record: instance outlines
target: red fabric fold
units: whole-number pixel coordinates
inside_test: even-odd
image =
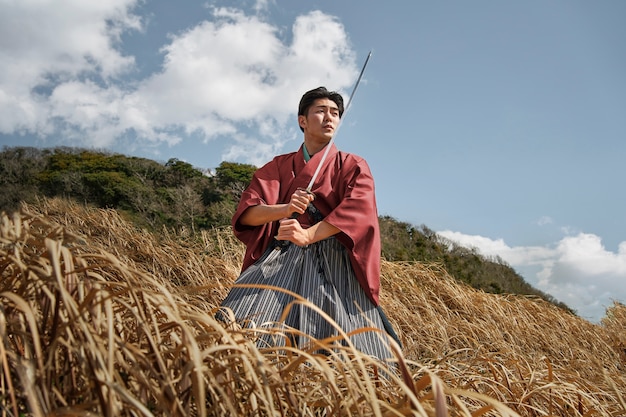
[[[322,214],[325,221],[340,229],[340,233],[335,236],[347,249],[355,275],[366,293],[375,305],[379,305],[380,275],[380,235],[373,177],[366,161],[357,155],[339,152],[333,144],[311,190],[316,196],[314,204]],[[278,156],[256,171],[250,184],[244,192],[232,221],[234,233],[247,246],[242,271],[257,261],[273,241],[278,226],[277,222],[256,227],[242,226],[238,220],[247,208],[260,204],[276,204],[287,203],[292,193],[298,188],[306,188],[324,152],[318,152],[306,164],[301,147],[299,151]]]

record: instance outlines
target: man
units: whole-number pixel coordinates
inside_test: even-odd
[[[330,316],[345,333],[372,326],[380,331],[357,332],[349,338],[358,350],[381,359],[391,358],[385,327],[386,319],[378,308],[380,279],[380,239],[373,177],[365,160],[353,154],[339,152],[333,143],[310,193],[305,190],[322,158],[323,151],[335,133],[344,110],[341,94],[319,87],[304,94],[299,104],[298,122],[305,141],[298,151],[276,157],[256,172],[249,186],[243,193],[232,222],[234,234],[247,245],[242,273],[235,283],[243,286],[233,288],[221,305],[232,309],[236,318],[250,322],[257,326],[275,326],[289,305],[284,325],[296,329],[300,335],[291,339],[301,347],[305,347],[309,337],[321,339],[338,334],[336,328],[305,303],[290,304],[295,298],[286,291],[298,294]],[[285,341],[266,335],[260,341],[271,345],[283,345]],[[266,287],[281,287],[285,292]]]

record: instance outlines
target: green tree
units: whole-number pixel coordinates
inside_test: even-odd
[[[191,179],[201,177],[203,176],[202,172],[188,163],[172,157],[165,165],[166,170],[165,179],[165,184],[169,186],[176,186],[186,182]]]
[[[238,200],[243,192],[250,182],[254,173],[257,169],[254,165],[231,162],[227,162],[223,161],[216,169],[216,174],[217,184],[220,189],[230,193],[234,199]]]

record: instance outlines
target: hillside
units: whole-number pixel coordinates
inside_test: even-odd
[[[162,229],[187,230],[194,234],[200,231],[229,225],[240,194],[249,182],[256,167],[250,165],[224,162],[209,175],[180,160],[171,159],[165,163],[145,159],[76,148],[39,149],[33,148],[5,148],[0,154],[0,209],[8,212],[18,209],[22,201],[33,203],[41,196],[69,198],[103,208],[114,208],[138,226],[159,233]],[[417,227],[388,216],[379,218],[381,229],[382,257],[389,261],[415,261],[441,264],[451,276],[478,289],[497,294],[519,294],[539,297],[569,311],[568,307],[528,284],[515,270],[499,259],[488,259],[475,251],[445,240],[424,225]]]
[[[382,303],[404,344],[396,354],[397,372],[347,349],[331,356],[319,356],[310,351],[259,349],[252,342],[255,331],[226,327],[211,316],[238,273],[243,250],[227,228],[202,230],[202,239],[190,239],[188,234],[153,234],[124,220],[116,210],[97,209],[57,198],[23,206],[21,214],[3,215],[0,221],[0,310],[2,385],[1,407],[11,414],[54,415],[294,415],[539,416],[618,416],[626,414],[626,306],[614,304],[600,325],[592,324],[536,297],[489,294],[454,280],[439,264],[382,261]]]

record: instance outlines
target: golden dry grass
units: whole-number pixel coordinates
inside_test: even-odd
[[[114,211],[88,208],[61,200],[46,200],[0,218],[0,410],[4,416],[31,415],[220,415],[495,416],[583,416],[626,416],[626,308],[618,303],[611,307],[601,325],[592,324],[539,300],[522,297],[489,295],[458,284],[436,265],[383,262],[383,305],[403,340],[403,351],[397,353],[398,367],[394,370],[346,347],[329,356],[317,355],[314,350],[257,348],[254,330],[227,328],[212,315],[239,272],[243,249],[228,230],[204,231],[201,241],[165,233],[159,237],[137,230]]]

